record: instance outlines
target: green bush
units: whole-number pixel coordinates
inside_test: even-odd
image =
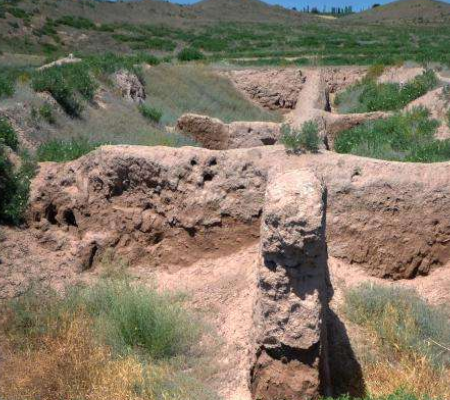
[[[41,162],[47,161],[60,162],[65,162],[74,160],[94,150],[102,144],[98,143],[92,143],[86,138],[80,137],[82,138],[73,138],[70,140],[60,140],[54,139],[40,145],[37,151],[37,159]]]
[[[96,27],[95,23],[87,18],[67,15],[60,18],[55,21],[56,24],[60,24],[72,27],[78,29],[84,29],[88,30],[91,29],[95,29]]]
[[[39,109],[38,114],[39,112],[39,116],[50,124],[52,124],[56,123],[56,118],[55,118],[52,106],[48,103],[44,103]]]
[[[12,150],[16,151],[18,148],[19,143],[17,135],[15,131],[6,118],[4,118],[0,117],[0,146],[4,145],[9,146]]]
[[[437,366],[450,365],[450,353],[442,351],[442,346],[446,347],[450,346],[450,324],[444,313],[439,309],[430,305],[412,290],[403,288],[371,284],[364,284],[347,292],[345,296],[345,313],[351,321],[365,327],[375,331],[378,337],[383,338],[384,343],[397,351],[412,352],[426,357]]]
[[[34,174],[35,169],[34,164],[26,160],[22,160],[22,166],[17,170],[8,158],[5,147],[0,145],[0,222],[10,224],[16,225],[21,222],[28,203],[30,187],[30,180]]]
[[[181,50],[177,55],[177,60],[185,62],[190,61],[201,60],[205,58],[203,53],[200,50],[193,48],[188,47]]]
[[[158,110],[157,109],[145,104],[140,104],[139,109],[141,113],[145,118],[157,123],[159,123],[162,117],[162,112]]]
[[[12,79],[12,77],[0,73],[0,98],[13,96],[14,92],[14,79]]]
[[[439,121],[429,118],[429,111],[422,107],[415,107],[410,111],[403,113],[398,113],[388,118],[368,122],[340,133],[334,144],[335,150],[340,153],[347,153],[374,158],[390,160],[416,162],[431,162],[442,161],[450,159],[450,140],[438,141],[434,137]]]
[[[281,129],[282,129],[280,141],[287,148],[295,152],[299,151],[301,149],[307,150],[313,152],[318,152],[320,144],[320,139],[318,133],[318,124],[314,121],[310,120],[305,122],[302,126],[300,130],[294,130],[288,125],[284,124]]]
[[[447,124],[450,128],[450,109],[449,109],[446,114],[447,122]]]
[[[34,73],[32,77],[32,86],[35,91],[40,92],[49,92],[69,116],[74,117],[79,117],[83,109],[83,105],[80,99],[88,100],[92,100],[97,89],[97,85],[90,75],[88,67],[80,63],[51,67]]]

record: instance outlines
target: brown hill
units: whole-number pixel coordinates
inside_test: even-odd
[[[258,0],[205,0],[192,5],[185,5],[175,4],[167,1],[147,0],[124,2],[103,2],[92,0],[50,0],[36,4],[31,0],[21,0],[20,7],[29,10],[38,10],[39,14],[46,17],[56,18],[69,15],[88,18],[98,23],[160,24],[179,25],[184,25],[192,23],[212,22],[219,21],[286,23],[302,20],[311,21],[317,20],[317,17],[291,10],[278,6],[273,6]]]
[[[376,8],[342,18],[342,22],[376,23],[378,24],[387,23],[424,24],[441,24],[450,22],[450,4],[435,0],[399,0]]]

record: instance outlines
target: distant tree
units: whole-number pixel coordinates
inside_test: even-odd
[[[376,8],[381,6],[380,5],[379,3],[374,3],[376,4],[373,4],[372,8]]]

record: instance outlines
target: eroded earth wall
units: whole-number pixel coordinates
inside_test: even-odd
[[[48,231],[65,231],[79,237],[79,255],[83,268],[89,268],[103,250],[112,247],[132,261],[145,256],[152,265],[168,259],[175,264],[188,264],[201,257],[233,250],[259,238],[259,222],[266,184],[266,170],[260,166],[262,156],[258,150],[236,151],[231,157],[224,153],[194,148],[174,149],[157,147],[121,146],[106,146],[76,161],[65,164],[43,164],[38,178],[34,181],[30,212],[30,223],[38,229]]]
[[[212,151],[194,148],[172,149],[159,147],[151,148],[132,146],[106,146],[76,161],[65,164],[45,164],[33,185],[29,222],[36,228],[50,232],[57,230],[78,235],[80,242],[80,253],[88,266],[101,248],[114,247],[131,259],[149,256],[155,264],[171,257],[175,263],[189,263],[196,258],[231,249],[259,239],[259,225],[268,173],[273,170],[313,168],[316,175],[323,178],[328,188],[328,224],[327,235],[329,250],[332,255],[360,265],[376,276],[390,278],[410,278],[445,264],[450,260],[450,221],[446,213],[450,206],[450,163],[424,164],[395,163],[333,153],[290,155],[281,147],[273,146],[225,151]],[[174,244],[185,250],[171,255]]]
[[[257,354],[251,375],[251,383],[253,398],[261,400],[274,400],[283,398],[287,400],[308,399],[318,399],[322,391],[327,392],[328,388],[327,355],[327,342],[324,325],[328,299],[327,286],[328,279],[327,250],[325,235],[325,191],[319,180],[309,170],[298,170],[287,173],[274,174],[268,184],[263,212],[261,230],[261,261],[258,273],[258,287],[259,295],[255,311],[255,321],[257,328]]]

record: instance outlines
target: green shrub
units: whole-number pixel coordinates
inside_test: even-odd
[[[16,18],[21,19],[26,19],[30,18],[30,15],[24,10],[20,8],[16,7],[11,7],[7,9],[7,13],[8,12]]]
[[[177,55],[177,60],[185,62],[190,61],[201,60],[205,58],[203,54],[200,50],[193,48],[188,47],[181,50]]]
[[[14,92],[14,79],[13,79],[5,74],[0,74],[0,98],[13,96]]]
[[[92,318],[94,331],[102,342],[111,347],[117,355],[125,356],[134,350],[154,360],[166,359],[185,354],[198,337],[199,330],[195,321],[182,306],[179,298],[160,294],[143,286],[131,284],[127,279],[106,279],[91,287],[76,287],[71,289],[63,299],[53,292],[43,293],[31,293],[10,303],[14,318],[9,324],[9,333],[29,337],[54,330],[64,315],[75,315],[81,312]]]
[[[95,29],[96,27],[95,23],[87,18],[67,15],[60,18],[55,21],[56,24],[60,24],[72,27],[78,29],[84,29],[88,30],[91,29]]]
[[[447,122],[447,124],[450,128],[450,109],[449,109],[446,114]]]
[[[398,287],[369,284],[364,284],[347,292],[345,296],[345,313],[351,321],[374,331],[378,337],[383,338],[384,343],[396,351],[411,352],[427,357],[437,366],[450,365],[450,353],[442,351],[442,346],[449,348],[450,342],[450,324],[444,313],[439,309],[430,305],[412,290]]]
[[[69,116],[74,117],[79,117],[83,109],[83,105],[80,99],[92,100],[97,89],[97,85],[90,75],[88,67],[80,63],[51,67],[34,73],[32,77],[32,86],[35,91],[40,92],[50,92],[55,99]]]
[[[439,121],[429,118],[429,111],[422,107],[415,107],[410,111],[403,113],[398,113],[388,118],[368,122],[340,133],[334,144],[335,150],[340,153],[347,153],[380,159],[415,162],[431,162],[442,161],[450,159],[450,140],[438,141],[434,137]]]
[[[92,143],[86,138],[80,137],[82,138],[73,138],[70,140],[58,140],[54,139],[40,145],[37,151],[37,159],[41,162],[45,161],[64,162],[74,160],[94,150],[102,144],[98,143]]]
[[[21,222],[28,203],[30,187],[30,180],[34,174],[34,164],[26,159],[22,160],[22,164],[18,171],[7,157],[6,149],[0,145],[0,222],[16,225]]]
[[[157,123],[159,123],[162,117],[162,112],[150,106],[145,104],[140,104],[139,109],[141,113],[145,118]]]
[[[44,103],[39,109],[38,114],[39,112],[39,116],[50,124],[54,124],[56,122],[56,118],[55,118],[52,106],[48,103]]]
[[[11,125],[6,118],[4,118],[0,117],[0,146],[4,145],[9,146],[12,150],[16,151],[18,148],[19,143],[17,135],[15,131]]]
[[[318,124],[314,121],[310,120],[305,122],[302,126],[300,130],[294,130],[288,125],[284,124],[282,127],[280,142],[285,145],[285,147],[292,151],[297,152],[301,149],[316,152],[319,150],[320,143],[320,139],[318,133]]]

